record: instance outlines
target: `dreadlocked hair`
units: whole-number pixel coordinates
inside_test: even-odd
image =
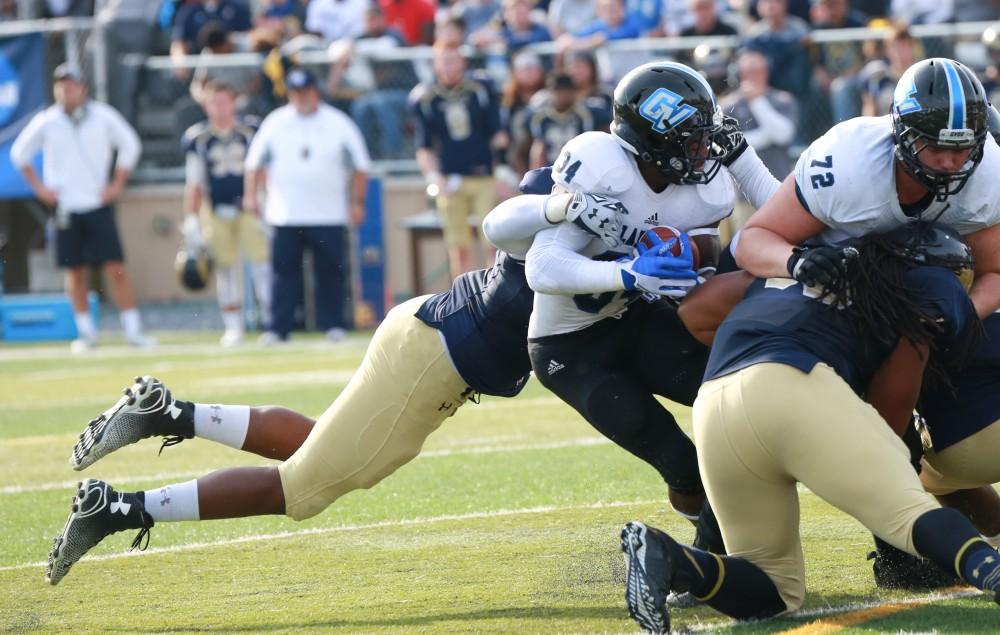
[[[935,316],[922,309],[916,301],[904,280],[904,274],[916,265],[898,254],[898,246],[882,235],[872,235],[864,238],[857,247],[858,256],[849,260],[845,274],[823,290],[821,298],[835,298],[833,303],[854,326],[862,337],[872,339],[892,348],[899,341],[905,339],[915,346],[922,344],[929,346],[930,355],[925,376],[929,383],[951,387],[949,377],[955,368],[963,364],[972,351],[953,351],[947,356],[934,354],[939,348],[938,337],[945,331]]]

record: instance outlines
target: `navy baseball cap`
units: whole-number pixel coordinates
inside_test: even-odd
[[[86,83],[86,80],[82,72],[79,68],[68,63],[64,63],[57,66],[53,73],[53,81],[57,82],[68,79],[80,83]]]
[[[301,90],[316,86],[316,80],[314,75],[308,70],[301,68],[292,68],[287,74],[285,78],[285,84],[288,90]]]

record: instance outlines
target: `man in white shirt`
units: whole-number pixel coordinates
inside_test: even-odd
[[[307,31],[318,34],[329,42],[345,38],[354,39],[363,34],[365,27],[365,12],[369,6],[368,0],[311,0],[307,9],[305,25]]]
[[[123,264],[123,253],[115,221],[113,207],[140,155],[141,147],[137,134],[116,110],[105,104],[88,99],[88,89],[82,72],[64,63],[54,71],[55,104],[34,116],[11,146],[11,158],[42,203],[54,211],[57,228],[56,251],[59,266],[66,269],[66,291],[73,305],[78,335],[72,346],[74,352],[87,351],[96,344],[97,331],[87,307],[87,272],[89,266],[101,266],[105,272],[111,297],[118,310],[127,341],[134,346],[147,347],[156,342],[144,335],[131,284]],[[39,177],[31,163],[40,149],[43,153],[43,177]],[[111,158],[116,150],[117,158],[113,178],[109,181]]]
[[[273,275],[272,330],[264,341],[286,340],[293,327],[295,305],[302,292],[302,255],[307,246],[312,250],[315,279],[317,325],[333,341],[342,340],[347,323],[344,313],[345,300],[348,296],[347,228],[362,224],[364,216],[370,158],[361,133],[349,116],[323,103],[313,74],[297,67],[290,71],[285,79],[290,104],[274,111],[264,120],[247,153],[244,209],[251,213],[258,213],[258,192],[266,177],[267,189],[263,219],[275,229],[271,245]]]

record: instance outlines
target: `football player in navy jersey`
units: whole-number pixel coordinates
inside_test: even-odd
[[[945,223],[955,228],[971,248],[976,260],[976,280],[969,294],[981,319],[1000,308],[1000,197],[996,197],[996,174],[1000,173],[1000,147],[987,133],[988,103],[983,86],[972,71],[960,63],[944,58],[932,58],[915,63],[901,76],[895,91],[891,115],[880,117],[858,117],[836,125],[802,152],[794,171],[775,194],[743,227],[735,255],[740,266],[757,277],[790,276],[807,284],[827,281],[843,273],[845,258],[835,242],[888,230],[920,219]],[[798,247],[808,241],[813,248]]]
[[[964,516],[929,500],[909,462],[909,452],[893,430],[906,427],[929,359],[939,373],[942,361],[973,344],[979,322],[964,286],[954,273],[970,274],[971,257],[957,271],[937,266],[914,266],[914,262],[927,262],[925,246],[948,240],[956,252],[967,251],[963,244],[938,228],[919,225],[852,244],[843,276],[825,286],[806,286],[791,278],[757,279],[715,333],[705,379],[692,412],[702,478],[720,524],[729,556],[720,556],[681,545],[664,532],[639,522],[627,523],[621,535],[627,566],[626,598],[630,614],[648,632],[669,632],[670,622],[665,603],[667,591],[687,591],[727,615],[741,619],[770,617],[800,608],[805,592],[796,485],[800,482],[822,498],[855,517],[897,548],[926,557],[1000,600],[1000,559]],[[878,410],[861,400],[863,390]]]
[[[103,481],[91,478],[80,484],[67,523],[54,540],[45,577],[56,585],[85,553],[113,532],[138,528],[135,548],[156,522],[243,517],[282,513],[298,521],[316,515],[347,492],[373,486],[419,454],[426,437],[468,400],[477,400],[479,394],[512,397],[521,391],[531,371],[525,336],[534,297],[524,278],[524,244],[516,254],[499,253],[494,267],[458,276],[447,293],[414,298],[393,308],[373,336],[361,366],[325,413],[317,420],[285,408],[193,403],[177,400],[163,384],[152,377],[140,377],[113,406],[88,424],[72,452],[70,464],[79,471],[119,448],[149,436],[165,436],[164,447],[197,436],[282,462],[279,466],[223,469],[199,479],[138,492],[119,492]],[[539,216],[528,225],[571,222],[600,236],[618,233],[620,205],[608,205],[605,198],[565,193],[531,199]],[[504,228],[508,222],[523,223],[523,218],[500,213],[490,221],[496,236],[525,233],[520,227]]]
[[[225,347],[240,343],[244,336],[244,318],[241,308],[243,293],[239,283],[242,257],[250,263],[251,275],[261,318],[265,322],[270,319],[271,285],[268,240],[259,217],[243,212],[244,160],[251,140],[259,124],[257,118],[238,116],[236,112],[236,93],[233,88],[220,82],[208,81],[203,88],[204,105],[208,119],[191,127],[184,135],[182,144],[186,159],[185,218],[183,229],[186,246],[193,249],[206,240],[215,265],[216,289],[225,329],[221,342]]]
[[[528,120],[528,127],[532,140],[529,162],[531,169],[551,165],[556,161],[559,151],[572,139],[585,132],[599,130],[606,126],[606,122],[600,120],[601,114],[577,97],[575,86],[571,77],[566,74],[555,74],[548,80],[548,93],[543,103],[533,109]]]

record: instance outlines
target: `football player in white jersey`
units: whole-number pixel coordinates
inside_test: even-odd
[[[854,118],[833,127],[801,154],[793,174],[788,177],[772,199],[744,226],[735,253],[738,265],[758,277],[792,277],[806,284],[823,283],[842,273],[845,264],[841,252],[830,244],[843,239],[888,231],[897,226],[922,220],[949,224],[961,234],[974,253],[976,280],[969,294],[981,318],[1000,308],[1000,198],[997,194],[996,175],[1000,173],[1000,147],[987,133],[988,102],[982,85],[973,72],[960,63],[944,58],[932,58],[915,63],[899,79],[890,116]],[[812,248],[800,248],[803,243],[815,244]]]
[[[709,275],[719,253],[716,224],[732,212],[736,195],[732,174],[754,204],[759,206],[779,186],[776,180],[742,140],[734,122],[722,116],[709,84],[691,68],[668,61],[641,66],[625,76],[616,89],[612,133],[587,132],[566,143],[551,173],[557,189],[610,196],[621,201],[626,211],[617,240],[602,240],[569,223],[538,232],[527,255],[526,276],[536,295],[529,330],[529,350],[534,371],[542,383],[584,416],[599,431],[658,470],[670,488],[670,503],[682,514],[694,519],[701,509],[704,498],[693,444],[653,394],[692,404],[703,373],[707,350],[687,333],[672,306],[664,302],[635,302],[644,294],[681,298],[700,275]],[[649,252],[633,258],[633,249],[647,228],[670,225],[697,237],[701,259],[700,271],[694,272],[689,247],[676,259],[658,257]]]

